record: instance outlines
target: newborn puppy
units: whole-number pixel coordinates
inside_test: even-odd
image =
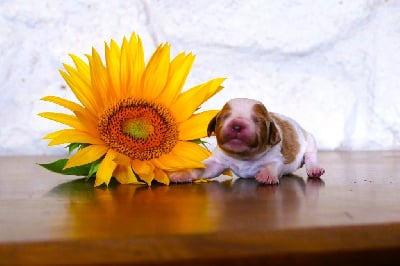
[[[305,164],[307,175],[312,178],[318,178],[326,171],[318,165],[316,144],[313,136],[307,132],[295,121],[285,116],[274,113],[269,113],[262,103],[251,99],[238,98],[228,101],[219,113],[209,123],[207,132],[210,137],[214,132],[217,140],[217,147],[211,156],[203,162],[206,168],[170,173],[169,177],[172,182],[189,182],[197,178],[213,178],[220,175],[225,170],[230,169],[238,176],[244,178],[255,177],[260,183],[269,184],[278,184],[280,176],[294,172]]]

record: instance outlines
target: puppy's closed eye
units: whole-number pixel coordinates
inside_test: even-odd
[[[223,122],[231,116],[231,112],[222,112],[224,113],[220,113],[220,114],[217,118],[217,122]]]
[[[261,123],[265,122],[265,119],[261,117],[255,116],[253,114],[252,119],[252,121],[256,124],[261,124]]]

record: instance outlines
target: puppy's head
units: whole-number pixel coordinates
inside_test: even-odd
[[[258,101],[242,98],[237,98],[231,100],[224,105],[222,109],[210,122],[208,126],[207,132],[210,137],[214,131],[216,136],[218,146],[225,152],[234,157],[249,159],[265,151],[280,141],[280,136],[277,128],[264,105]]]

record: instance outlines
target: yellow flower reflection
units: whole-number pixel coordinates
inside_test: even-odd
[[[166,186],[154,185],[150,188],[141,186],[123,185],[112,186],[108,189],[94,189],[94,191],[87,190],[79,192],[73,191],[73,199],[67,209],[71,218],[74,237],[90,236],[106,237],[112,235],[112,237],[124,237],[138,235],[183,234],[194,233],[208,233],[216,230],[216,220],[219,214],[214,212],[211,203],[208,198],[208,187],[218,188],[219,183],[209,183],[208,186],[190,184],[175,186]],[[117,225],[118,228],[112,229]]]

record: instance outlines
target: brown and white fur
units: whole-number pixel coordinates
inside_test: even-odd
[[[206,168],[172,173],[168,176],[172,182],[189,182],[197,178],[213,178],[220,175],[225,170],[230,169],[238,176],[244,178],[255,177],[260,183],[269,184],[278,184],[280,176],[294,172],[305,164],[306,171],[309,177],[318,178],[326,171],[318,165],[316,142],[313,136],[302,128],[299,124],[292,119],[276,113],[269,113],[263,104],[255,100],[243,98],[236,98],[227,102],[219,113],[209,123],[207,132],[209,136],[215,132],[217,142],[217,146],[211,156],[203,162]]]

